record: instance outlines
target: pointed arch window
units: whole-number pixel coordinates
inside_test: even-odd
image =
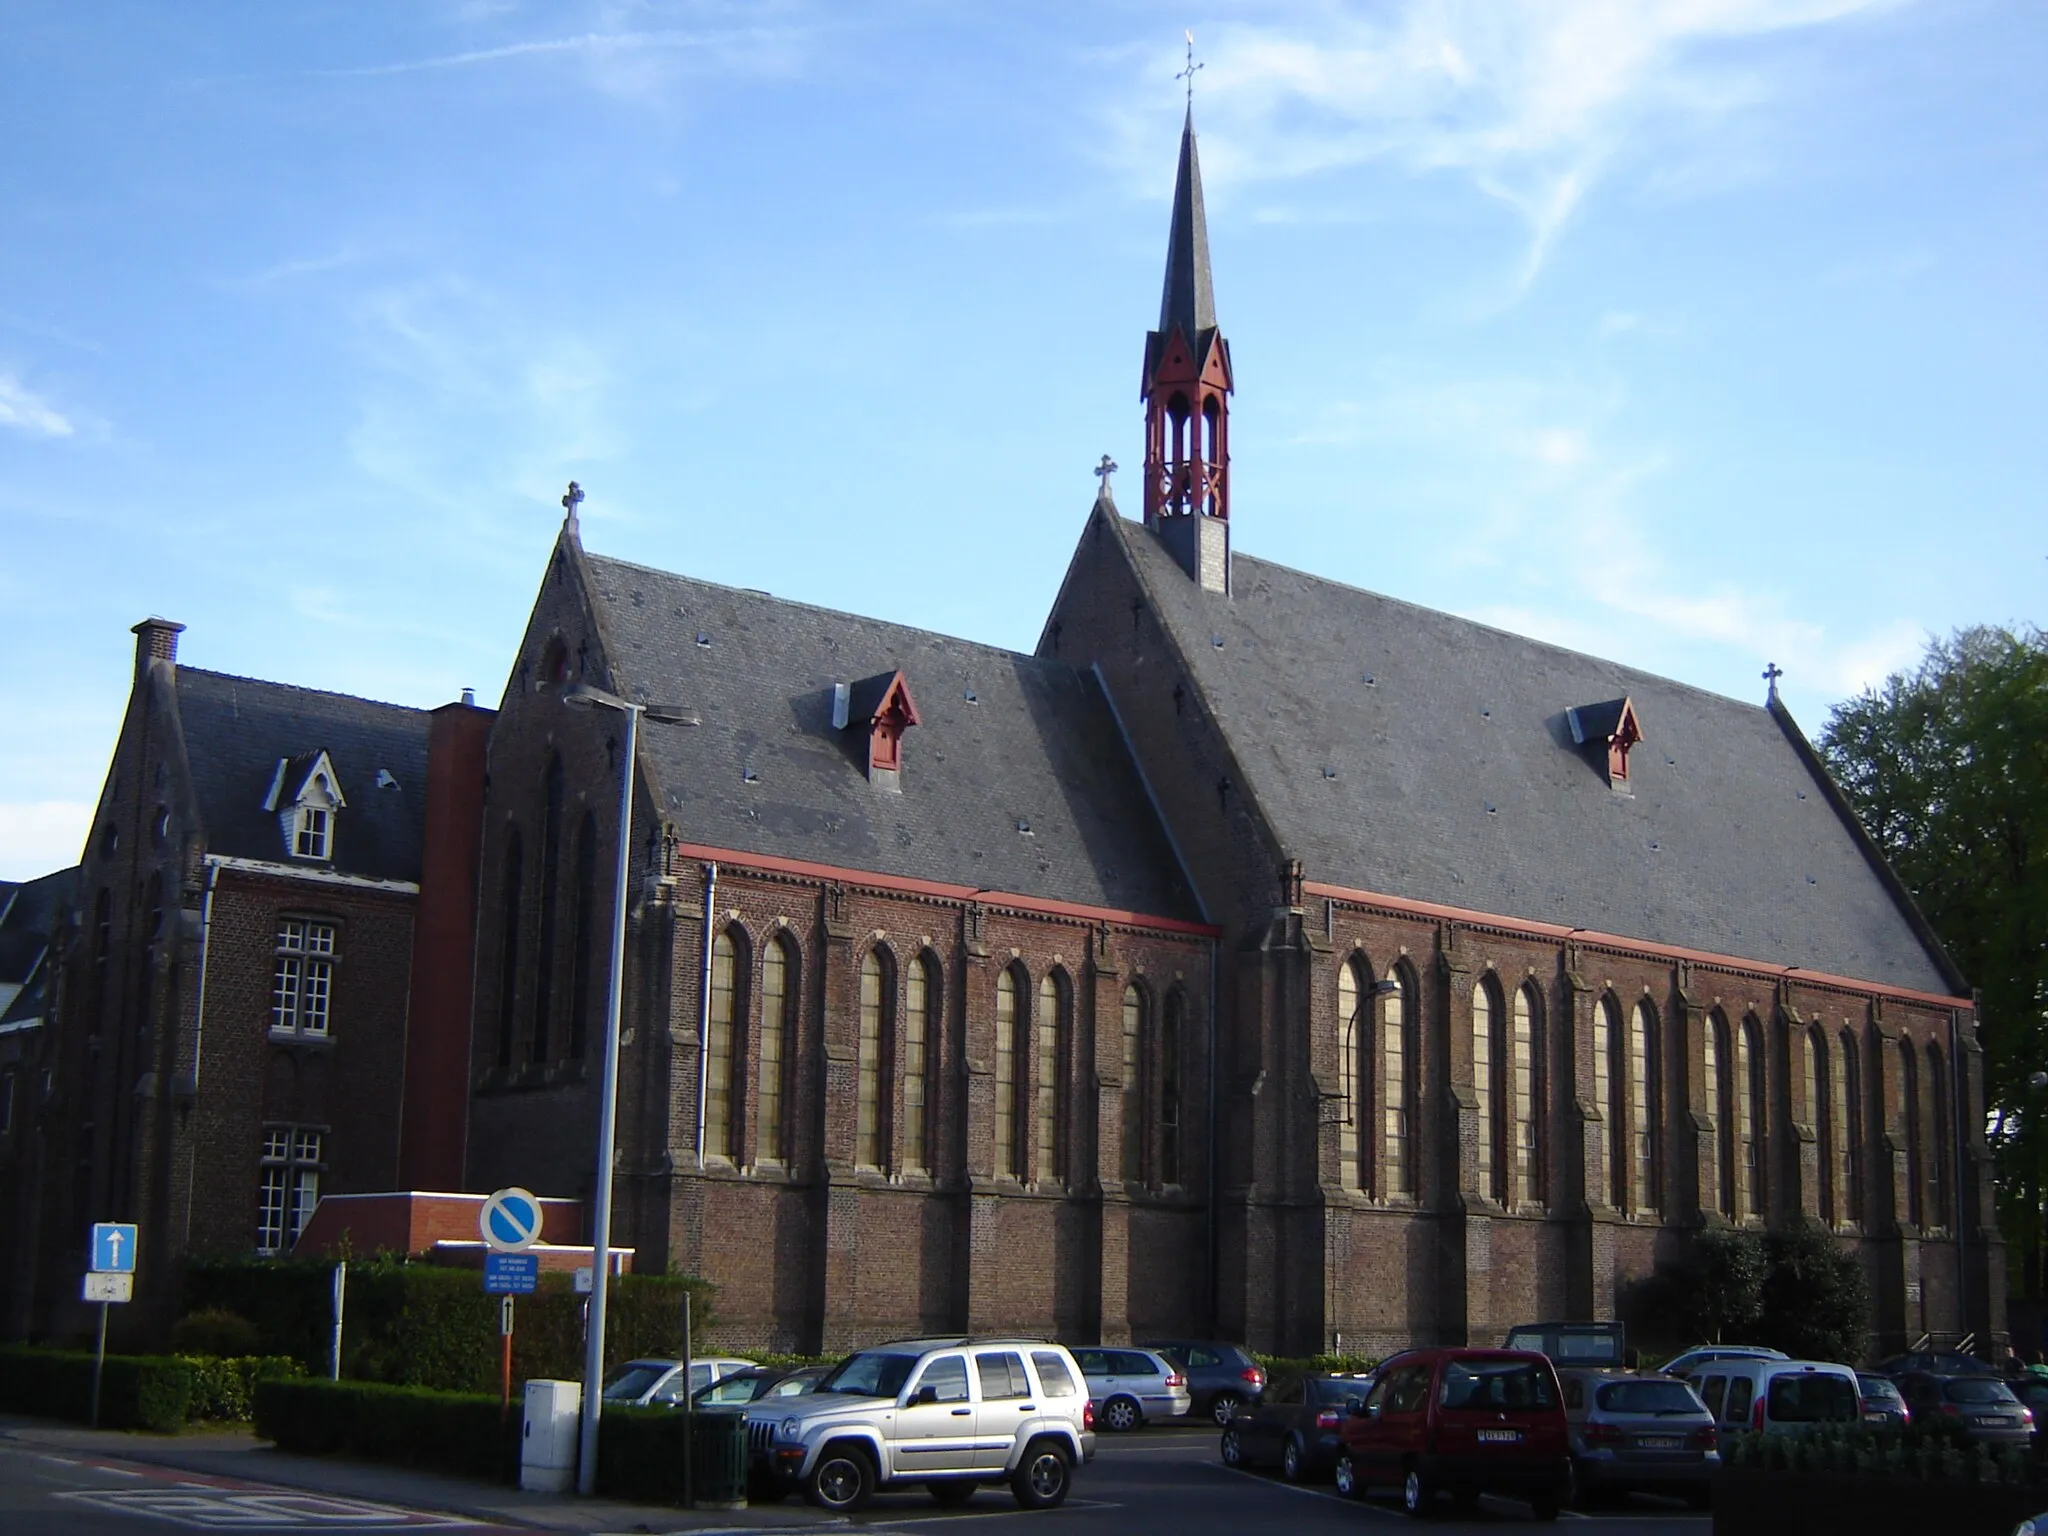
[[[1542,1107],[1540,1002],[1531,983],[1515,990],[1512,1007],[1511,1105],[1514,1130],[1514,1160],[1510,1192],[1514,1203],[1522,1206],[1542,1199]]]
[[[1834,1083],[1831,1075],[1825,1029],[1817,1024],[1806,1032],[1804,1069],[1808,1116],[1817,1140],[1818,1205],[1821,1222],[1831,1228],[1839,1225],[1839,1132],[1832,1104]]]
[[[1639,1000],[1631,1013],[1628,1044],[1631,1165],[1631,1211],[1656,1212],[1661,1206],[1661,1171],[1659,1153],[1662,1121],[1656,1020],[1647,1000]]]
[[[884,1054],[891,1034],[894,968],[889,952],[880,948],[869,950],[861,965],[856,1092],[856,1165],[876,1170],[885,1166],[886,1129],[881,1090],[884,1074]]]
[[[1499,1017],[1489,980],[1483,978],[1472,992],[1472,1027],[1471,1040],[1474,1094],[1476,1103],[1475,1180],[1477,1190],[1499,1200],[1502,1186],[1496,1177],[1496,1036]]]
[[[904,1115],[902,1163],[907,1170],[921,1172],[928,1170],[927,1117],[928,1051],[936,1036],[942,992],[937,958],[928,951],[915,957],[906,979],[902,1065]]]
[[[1766,1129],[1766,1064],[1761,1025],[1754,1017],[1746,1018],[1737,1031],[1736,1075],[1739,1083],[1737,1117],[1739,1200],[1738,1215],[1745,1218],[1761,1216],[1765,1208],[1763,1145]]]
[[[1906,1145],[1906,1200],[1908,1221],[1917,1227],[1923,1224],[1924,1215],[1923,1198],[1924,1161],[1919,1098],[1919,1077],[1914,1045],[1910,1040],[1900,1039],[1899,1047],[1901,1111]]]
[[[539,934],[536,957],[537,969],[531,1059],[536,1064],[548,1062],[552,1017],[555,1004],[554,971],[556,952],[558,891],[565,792],[564,772],[560,754],[551,752],[544,778],[540,884]]]
[[[1020,1075],[1018,1058],[1020,1043],[1019,998],[1023,993],[1021,966],[1012,966],[999,973],[996,982],[995,1037],[995,1108],[996,1172],[1022,1178],[1018,1132]]]
[[[500,921],[501,949],[499,960],[499,1032],[497,1063],[502,1069],[511,1067],[515,1048],[517,1015],[517,988],[521,918],[520,906],[523,857],[521,836],[515,826],[507,838],[502,889]]]
[[[1927,1159],[1929,1179],[1925,1205],[1931,1225],[1949,1229],[1953,1224],[1951,1206],[1953,1150],[1949,1091],[1944,1057],[1938,1044],[1930,1043],[1926,1048],[1931,1156]]]
[[[1043,1183],[1065,1182],[1065,1123],[1064,1064],[1069,1055],[1071,994],[1064,971],[1053,971],[1041,979],[1036,1022],[1036,1055],[1034,1089],[1034,1178]]]
[[[594,815],[587,811],[579,828],[574,885],[569,1033],[567,1053],[571,1060],[580,1060],[586,1055],[593,960],[597,848],[597,825]]]
[[[1121,1146],[1122,1177],[1127,1182],[1141,1182],[1143,1178],[1145,1125],[1141,1054],[1146,1021],[1146,997],[1138,986],[1130,984],[1123,990],[1121,1012],[1122,1037]]]
[[[800,988],[800,970],[794,941],[786,931],[775,936],[763,951],[761,978],[761,1017],[755,1123],[755,1161],[780,1163],[784,1158],[783,1105],[790,1043],[795,1033],[795,1011]]]
[[[1185,1000],[1181,989],[1176,987],[1167,996],[1162,1022],[1160,1042],[1159,1155],[1159,1176],[1162,1184],[1177,1185],[1182,1181],[1181,1150]]]
[[[1841,1033],[1839,1061],[1843,1091],[1840,1100],[1844,1129],[1844,1169],[1848,1219],[1861,1222],[1865,1211],[1864,1146],[1865,1131],[1863,1086],[1857,1041],[1853,1030],[1845,1028]]]
[[[1617,1090],[1625,1075],[1616,1065],[1622,1039],[1617,1004],[1611,995],[1602,995],[1595,1007],[1592,1023],[1593,1097],[1604,1123],[1605,1181],[1608,1203],[1618,1210],[1626,1208],[1626,1179],[1627,1155],[1625,1106]]]
[[[1354,956],[1339,965],[1337,980],[1336,1051],[1340,1083],[1342,1115],[1338,1127],[1339,1178],[1342,1188],[1363,1190],[1370,1181],[1361,1154],[1361,1124],[1370,1125],[1365,1109],[1370,1103],[1368,1075],[1365,1071],[1367,1044],[1360,1029],[1362,1001],[1368,990],[1363,983],[1362,962]]]
[[[738,944],[731,929],[718,933],[713,942],[710,988],[710,1004],[705,1043],[706,1084],[704,1144],[707,1157],[732,1158],[732,1102],[734,1077],[736,1020],[740,1009],[740,973]]]
[[[1717,1011],[1711,1017],[1707,1042],[1705,1085],[1708,1105],[1716,1123],[1713,1148],[1719,1185],[1719,1209],[1724,1216],[1732,1220],[1739,1214],[1735,1172],[1736,1096],[1730,1025],[1724,1015]]]
[[[1378,1187],[1382,1195],[1412,1194],[1414,1190],[1410,1143],[1413,1109],[1412,1039],[1416,1024],[1412,976],[1398,964],[1385,977],[1392,987],[1381,996],[1379,1078],[1381,1121],[1381,1142]]]

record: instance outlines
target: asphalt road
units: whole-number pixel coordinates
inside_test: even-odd
[[[1184,1429],[1102,1437],[1096,1461],[1081,1472],[1067,1506],[1045,1515],[1019,1512],[1005,1490],[983,1490],[961,1511],[941,1511],[920,1491],[884,1495],[850,1523],[872,1532],[916,1531],[929,1536],[937,1524],[971,1526],[991,1536],[1034,1522],[1038,1536],[1116,1536],[1137,1529],[1187,1536],[1244,1536],[1284,1521],[1291,1536],[1301,1533],[1356,1533],[1411,1523],[1393,1502],[1345,1502],[1327,1484],[1294,1487],[1271,1475],[1234,1471],[1219,1464],[1215,1434]],[[345,1496],[94,1455],[0,1445],[0,1530],[11,1536],[143,1536],[187,1530],[370,1532],[457,1531],[479,1535],[535,1528],[377,1501],[355,1489]],[[1566,1512],[1560,1524],[1593,1521],[1600,1536],[1707,1536],[1711,1520],[1677,1506],[1640,1501],[1588,1516]],[[726,1536],[771,1529],[781,1536],[807,1525],[845,1527],[849,1522],[806,1510],[793,1498],[764,1521],[764,1511],[678,1513],[675,1528]],[[1471,1519],[1432,1521],[1432,1531],[1494,1531],[1535,1528],[1525,1505],[1487,1498]]]

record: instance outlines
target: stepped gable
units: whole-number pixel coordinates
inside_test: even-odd
[[[1094,675],[1049,660],[585,554],[613,679],[627,696],[680,705],[702,720],[700,726],[645,725],[641,760],[653,767],[662,805],[688,843],[1180,920],[1200,919]],[[856,719],[833,726],[835,684],[856,685],[900,670],[915,701],[916,723],[901,737],[901,767],[888,788],[869,779],[867,727]]]
[[[1788,716],[1606,661],[1239,554],[1229,595],[1202,590],[1142,528],[1111,519],[1272,827],[1313,881],[1950,995],[1966,990],[1843,816]],[[1603,755],[1574,742],[1567,710],[1629,698],[1643,738],[1630,754],[1625,794],[1610,782]]]

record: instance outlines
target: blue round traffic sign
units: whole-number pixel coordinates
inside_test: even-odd
[[[540,1241],[542,1218],[540,1201],[528,1191],[514,1187],[497,1191],[487,1198],[479,1214],[479,1227],[482,1238],[491,1249],[502,1252],[522,1252]]]

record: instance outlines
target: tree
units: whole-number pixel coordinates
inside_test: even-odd
[[[1681,1259],[1656,1271],[1637,1307],[1638,1326],[1654,1338],[1687,1343],[1751,1342],[1761,1321],[1766,1265],[1765,1249],[1755,1233],[1711,1227],[1697,1234]]]
[[[1863,1358],[1871,1308],[1867,1276],[1858,1260],[1819,1227],[1803,1223],[1765,1236],[1762,1246],[1766,1268],[1760,1291],[1759,1342],[1784,1350],[1792,1358],[1856,1362]]]
[[[2048,1169],[2048,1095],[2028,1081],[2048,1060],[2048,637],[2031,625],[2019,630],[1977,626],[1932,642],[1918,667],[1834,708],[1818,748],[1847,799],[1960,968],[1981,994],[1980,1024],[2000,1193],[2001,1224],[2015,1251],[2028,1259],[2021,1283],[2038,1296],[2041,1290],[2042,1192]]]

